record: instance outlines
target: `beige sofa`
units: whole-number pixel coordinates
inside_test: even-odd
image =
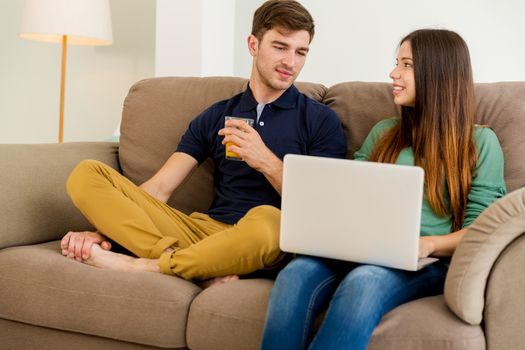
[[[260,343],[268,296],[273,283],[271,279],[250,278],[202,290],[198,286],[178,278],[149,273],[125,273],[98,269],[61,257],[58,241],[68,230],[81,230],[91,228],[68,199],[65,189],[66,178],[76,163],[85,158],[99,159],[121,171],[134,182],[139,183],[150,177],[171,154],[190,120],[207,106],[243,90],[247,81],[239,78],[157,78],[141,81],[133,86],[124,102],[120,143],[93,142],[38,145],[0,145],[0,182],[2,186],[0,203],[0,349],[143,349],[166,348],[217,349],[257,349]],[[525,345],[525,275],[522,270],[525,265],[525,190],[521,189],[525,184],[525,82],[477,84],[478,123],[490,125],[499,137],[506,157],[505,173],[509,191],[515,191],[494,204],[478,219],[459,247],[451,265],[445,295],[422,299],[400,306],[386,315],[374,333],[369,349],[519,349]],[[341,118],[348,135],[349,157],[357,149],[372,126],[379,120],[397,114],[387,83],[346,82],[327,88],[318,84],[298,83],[300,90],[333,108]],[[196,170],[192,177],[170,198],[170,204],[187,212],[206,209],[212,198],[212,164],[208,162]]]

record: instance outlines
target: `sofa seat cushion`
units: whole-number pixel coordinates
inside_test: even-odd
[[[485,338],[483,330],[479,325],[474,326],[464,323],[453,314],[446,305],[442,294],[437,296],[424,298],[401,305],[385,315],[379,325],[374,331],[368,350],[395,350],[400,349],[409,350],[414,349],[439,350],[443,349],[454,350],[485,350]]]
[[[268,301],[273,281],[264,279],[248,279],[223,284],[205,290],[195,298],[188,318],[187,343],[192,350],[219,349],[258,349],[260,345]],[[441,295],[414,301],[400,306],[384,316],[380,324],[374,331],[369,350],[427,349],[432,350],[448,349],[453,350],[485,350],[485,338],[481,327],[468,325],[460,320],[449,310]],[[202,329],[207,330],[204,337]]]
[[[59,240],[45,244],[4,249],[0,251],[0,318],[45,327],[161,347],[185,347],[186,321],[191,302],[201,289],[193,284],[178,278],[164,275],[144,272],[121,272],[98,269],[66,258],[60,254]]]
[[[187,339],[188,347],[194,350],[217,349],[259,349],[261,341],[268,300],[274,281],[267,279],[245,279],[219,285],[206,289],[195,298],[188,318]]]

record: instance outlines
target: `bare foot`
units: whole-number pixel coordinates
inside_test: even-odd
[[[234,281],[239,280],[239,276],[237,275],[229,275],[221,277],[217,277],[203,281],[197,284],[203,289],[205,289],[215,285],[221,284]]]
[[[158,260],[154,259],[134,258],[127,255],[117,253],[103,249],[97,244],[92,244],[91,250],[89,258],[83,261],[85,263],[89,265],[105,269],[121,271],[137,271],[160,272],[158,265]]]

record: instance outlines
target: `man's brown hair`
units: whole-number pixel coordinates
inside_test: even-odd
[[[312,17],[308,11],[298,2],[293,0],[269,0],[257,9],[254,14],[251,34],[255,36],[260,41],[265,33],[267,31],[273,29],[271,28],[280,27],[292,31],[306,30],[310,36],[310,42],[312,41],[314,34],[314,22]]]

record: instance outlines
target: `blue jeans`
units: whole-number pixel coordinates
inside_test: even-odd
[[[363,265],[313,257],[302,256],[293,260],[278,276],[272,291],[263,335],[262,350],[285,349],[289,350],[298,349],[366,349],[374,329],[379,323],[383,315],[397,306],[415,299],[442,293],[447,269],[447,265],[439,261],[417,272],[413,272],[370,265]],[[321,311],[328,306],[328,310],[318,332],[313,337],[312,326]]]

